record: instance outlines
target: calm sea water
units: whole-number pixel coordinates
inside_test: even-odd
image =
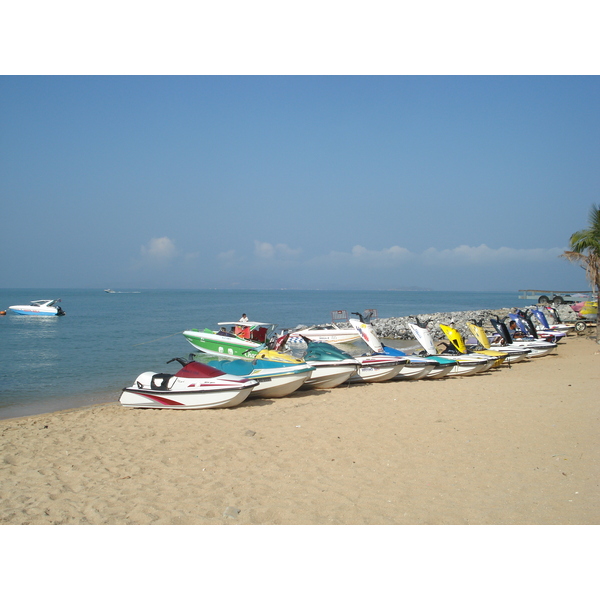
[[[28,304],[30,300],[62,298],[61,305],[67,315],[63,317],[31,317],[9,314],[0,317],[0,419],[118,400],[122,388],[132,384],[137,375],[144,371],[169,371],[165,361],[177,356],[186,357],[193,348],[180,333],[190,328],[216,328],[219,321],[235,321],[245,312],[251,320],[276,323],[282,328],[331,322],[331,311],[363,312],[367,308],[376,308],[380,318],[439,312],[499,308],[520,305],[517,293],[355,291],[235,290],[142,290],[138,293],[106,293],[102,290],[0,289],[0,310],[16,304]]]

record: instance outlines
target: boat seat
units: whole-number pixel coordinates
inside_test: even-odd
[[[260,343],[264,343],[266,338],[267,330],[268,329],[264,327],[260,327],[252,331],[252,335],[251,338],[252,340]]]
[[[226,373],[233,375],[244,377],[250,375],[254,369],[253,364],[248,361],[242,360],[227,361],[211,361],[209,365]]]
[[[173,376],[173,374],[158,373],[152,376],[151,385],[151,389],[158,390],[166,390],[170,389],[169,384],[170,380]],[[160,381],[160,383],[157,382]]]

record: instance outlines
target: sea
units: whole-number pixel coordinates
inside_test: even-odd
[[[250,320],[277,324],[277,330],[332,322],[332,312],[345,311],[350,318],[352,313],[375,309],[378,319],[441,312],[487,309],[520,306],[517,292],[370,291],[276,290],[115,290],[115,294],[95,289],[0,289],[0,311],[12,305],[27,304],[32,300],[60,298],[65,317],[20,316],[9,311],[0,318],[0,419],[39,414],[117,401],[123,388],[131,385],[139,374],[146,371],[167,372],[178,368],[165,363],[174,357],[187,357],[193,348],[181,333],[187,329],[218,328],[217,322],[237,321],[245,312]]]

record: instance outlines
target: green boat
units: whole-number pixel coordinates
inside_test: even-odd
[[[207,328],[203,330],[193,329],[183,331],[184,337],[197,349],[205,353],[220,356],[230,356],[252,360],[263,350],[267,347],[267,334],[275,328],[275,324],[248,321],[242,322],[227,322],[217,323],[222,328],[219,332]]]

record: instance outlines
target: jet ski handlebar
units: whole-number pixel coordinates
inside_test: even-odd
[[[183,358],[176,357],[169,360],[168,360],[166,364],[176,361],[180,363],[183,368],[193,360],[187,360]],[[189,354],[190,358],[191,359],[192,355],[193,354]]]

